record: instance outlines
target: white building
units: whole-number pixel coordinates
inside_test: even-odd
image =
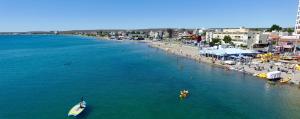
[[[247,48],[252,48],[253,45],[258,44],[267,44],[268,42],[268,36],[267,34],[263,34],[263,32],[256,31],[252,31],[249,29],[243,28],[243,27],[241,28],[233,29],[229,29],[217,30],[214,32],[207,32],[206,35],[206,40],[207,42],[211,42],[213,38],[224,39],[225,36],[229,36],[232,38],[232,42],[236,45],[241,45],[249,47]]]
[[[199,35],[203,34],[205,29],[204,28],[198,29],[198,28],[194,30],[193,29],[193,34],[198,35]]]
[[[300,0],[299,1],[298,5],[299,3],[298,9],[296,21],[295,30],[295,35],[300,36]]]
[[[152,29],[149,33],[149,38],[153,40],[155,37],[155,32],[153,32]]]

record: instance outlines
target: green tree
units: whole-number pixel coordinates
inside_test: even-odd
[[[97,34],[97,35],[101,36],[102,35],[102,31],[98,31]]]
[[[209,42],[209,46],[212,47],[216,45],[212,42]]]
[[[290,28],[288,28],[287,27],[286,32],[290,33],[290,34],[294,32],[294,29]]]
[[[174,30],[172,29],[167,29],[168,35],[169,33],[169,38],[173,38],[173,36]]]
[[[213,38],[212,41],[214,43],[217,45],[221,44],[221,39],[217,38]]]
[[[272,25],[270,29],[267,31],[271,31],[269,32],[274,31],[281,31],[282,29],[283,28],[278,25],[274,24],[275,25]]]
[[[221,39],[217,38],[213,38],[211,42],[209,44],[211,47],[216,45],[220,45],[221,43]]]
[[[254,31],[261,31],[257,28],[255,28]]]
[[[229,43],[232,42],[232,38],[229,36],[225,36],[223,40],[225,43]]]

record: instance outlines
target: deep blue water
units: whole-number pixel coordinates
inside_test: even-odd
[[[264,81],[251,76],[236,72],[228,71],[166,53],[157,49],[149,48],[146,44],[134,42],[126,42],[104,41],[84,37],[70,36],[38,35],[22,35],[18,36],[0,36],[0,119],[66,119],[71,118],[66,116],[70,108],[80,101],[81,96],[84,96],[88,104],[87,110],[81,115],[80,119],[300,119],[300,90],[294,87],[278,85],[273,86],[268,84]],[[185,100],[179,100],[178,94],[181,89],[188,89],[192,95]]]

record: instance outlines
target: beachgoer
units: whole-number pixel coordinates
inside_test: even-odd
[[[85,108],[85,107],[83,103],[84,101],[82,96],[80,104],[80,108]]]
[[[80,108],[84,108],[83,102],[80,102]]]

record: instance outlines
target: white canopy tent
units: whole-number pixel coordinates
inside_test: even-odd
[[[258,53],[258,52],[251,50],[246,50],[235,48],[226,48],[222,49],[224,48],[217,49],[211,48],[206,49],[200,50],[200,54],[203,55],[207,54],[212,55],[220,56],[231,55],[237,55],[244,54],[242,55],[249,54],[254,54]]]

